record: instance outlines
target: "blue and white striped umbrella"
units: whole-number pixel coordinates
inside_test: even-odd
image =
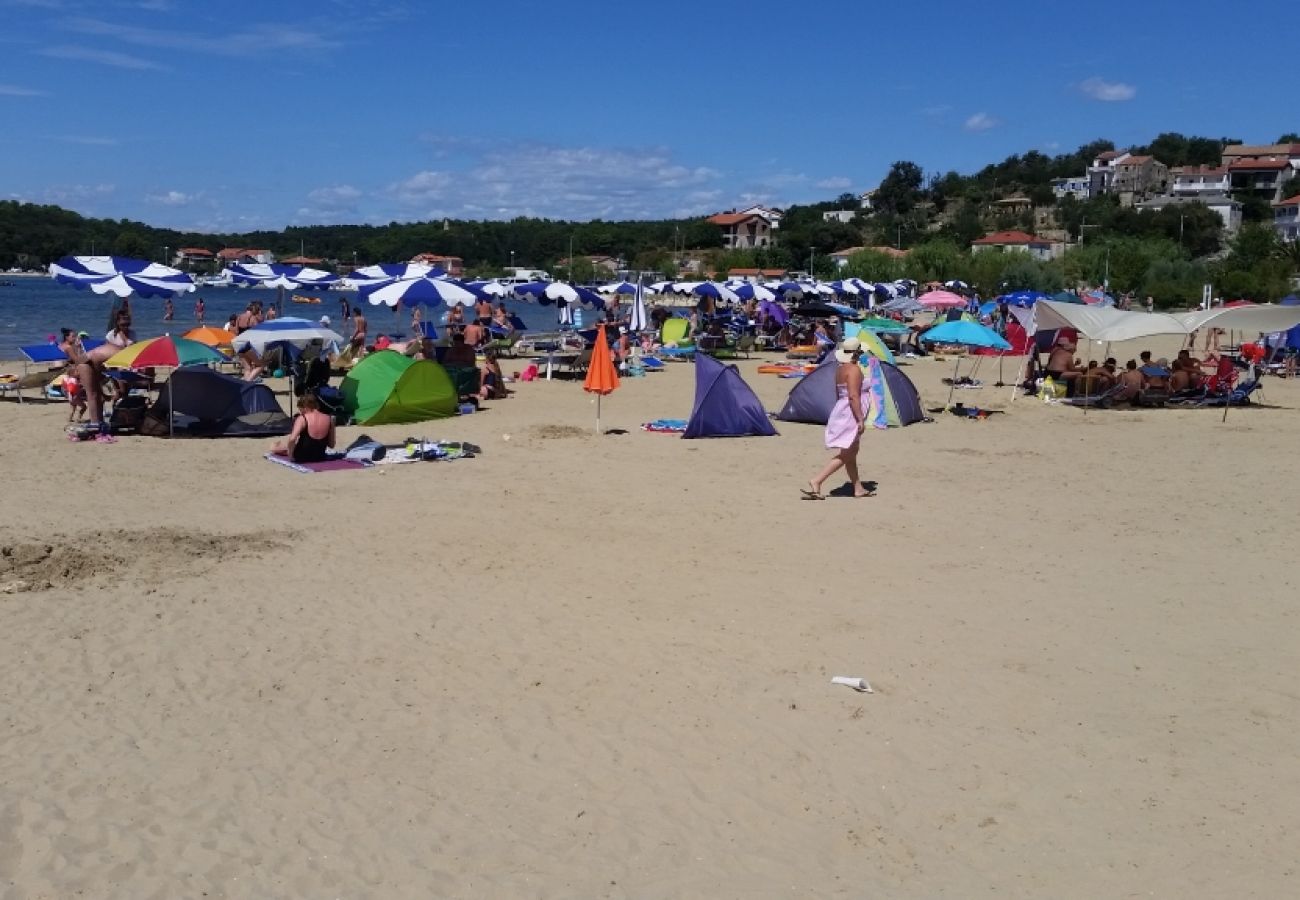
[[[446,274],[442,269],[422,263],[385,263],[356,268],[346,276],[345,281],[359,289],[378,286],[395,280],[424,277],[435,278]]]
[[[325,345],[341,345],[343,340],[342,336],[330,329],[310,320],[290,317],[285,317],[264,322],[233,338],[232,345],[236,352],[241,352],[251,346],[259,355],[265,352],[265,348],[269,344],[281,341],[300,347],[304,346],[314,340],[320,340]]]
[[[145,298],[156,296],[170,297],[196,289],[191,276],[174,268],[145,260],[110,256],[69,256],[49,265],[49,273],[58,282],[72,285],[78,289],[90,288],[96,294],[111,293],[123,299],[133,293]]]
[[[774,301],[777,297],[775,292],[761,284],[749,284],[747,283],[735,288],[734,292],[741,300]]]
[[[620,281],[600,286],[596,289],[599,293],[606,294],[633,295],[637,293],[639,285],[624,281]]]
[[[583,303],[598,309],[604,309],[606,300],[597,293],[589,289],[560,282],[531,282],[515,286],[514,293],[521,298],[534,301],[543,306],[561,302],[569,304]]]
[[[448,278],[415,277],[398,279],[360,290],[361,296],[368,298],[371,304],[394,307],[400,304],[410,307],[421,305],[459,305],[468,307],[474,305],[482,296],[468,286]]]
[[[774,284],[769,283],[767,286],[778,294],[787,299],[795,299],[802,298],[805,294],[805,289],[804,285],[794,282],[779,282]]]
[[[721,284],[709,281],[695,284],[689,292],[697,296],[713,298],[718,301],[731,303],[738,300],[737,294]]]
[[[644,298],[645,290],[642,284],[638,282],[633,298],[628,325],[629,331],[636,332],[645,330],[650,326]]]
[[[231,265],[226,269],[235,283],[285,289],[312,288],[323,290],[339,282],[340,278],[332,273],[313,268],[275,264],[252,263]]]
[[[497,281],[485,280],[476,280],[474,281],[466,282],[466,286],[475,291],[490,297],[501,298],[508,296],[511,292],[509,287]]]

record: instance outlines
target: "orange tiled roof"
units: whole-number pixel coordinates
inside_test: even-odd
[[[1045,244],[1049,242],[1021,231],[1012,230],[992,233],[973,241],[973,244],[982,245],[1016,245]]]
[[[738,224],[753,219],[762,219],[763,217],[757,214],[729,213],[721,213],[708,217],[707,222],[721,226],[728,226]]]
[[[1298,195],[1285,200],[1281,201],[1274,206],[1300,206],[1300,195]]]
[[[204,248],[180,248],[177,252],[183,255],[190,256],[213,256],[212,252]]]

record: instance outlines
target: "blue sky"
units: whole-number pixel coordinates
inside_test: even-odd
[[[1108,7],[1046,2],[780,3],[770,0],[725,4],[660,0],[652,4],[515,0],[458,4],[343,0],[208,3],[161,0],[0,0],[0,197],[55,204],[93,215],[203,231],[242,231],[299,224],[380,223],[442,218],[651,218],[707,213],[755,201],[783,205],[873,188],[894,160],[911,159],[927,170],[971,170],[1029,148],[1061,153],[1097,137],[1140,143],[1165,130],[1266,142],[1300,127],[1294,92],[1298,25],[1279,12],[1252,16],[1250,35],[1224,42],[1235,13],[1219,4],[1159,1]]]

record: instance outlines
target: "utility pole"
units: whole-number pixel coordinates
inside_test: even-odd
[[[896,249],[901,250],[901,223],[896,224]]]
[[[1179,240],[1180,246],[1183,244],[1184,232],[1184,228],[1185,214],[1181,213],[1180,214]]]
[[[166,244],[164,247],[163,259],[162,261],[164,265],[169,265],[169,248]]]

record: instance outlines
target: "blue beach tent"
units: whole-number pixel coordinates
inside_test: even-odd
[[[777,433],[756,395],[743,379],[736,366],[724,364],[705,354],[697,354],[695,358],[695,405],[682,438],[757,436],[771,436]]]

